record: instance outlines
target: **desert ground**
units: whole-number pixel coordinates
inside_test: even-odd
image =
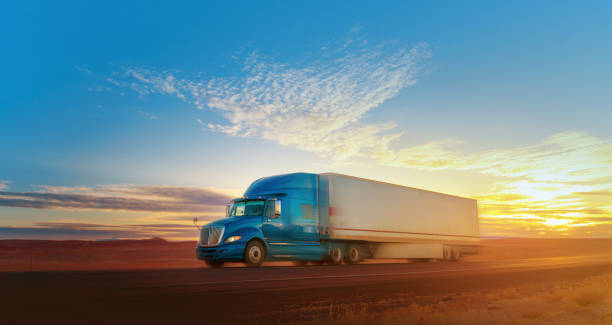
[[[424,325],[445,324],[598,324],[604,325],[612,323],[612,273],[580,279],[548,282],[538,284],[518,285],[480,291],[434,295],[423,295],[411,302],[404,303],[400,307],[386,308],[382,311],[369,311],[377,305],[352,306],[334,305],[329,307],[329,313],[301,324],[420,324]],[[384,301],[379,303],[385,305]]]
[[[221,324],[245,323],[268,324],[372,324],[596,324],[610,324],[612,320],[612,239],[507,239],[484,239],[478,254],[465,257],[460,262],[368,261],[359,265],[297,267],[287,263],[268,263],[257,269],[250,269],[237,262],[221,269],[208,269],[194,257],[195,242],[169,242],[161,239],[99,242],[67,241],[0,241],[0,286],[3,292],[0,304],[5,319],[21,323],[57,322],[70,323],[124,323],[131,322]]]

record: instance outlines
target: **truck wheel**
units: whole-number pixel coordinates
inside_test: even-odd
[[[206,260],[205,262],[207,266],[211,267],[212,268],[219,268],[223,266],[224,262],[225,261],[211,260]]]
[[[358,264],[362,259],[361,252],[358,245],[350,245],[348,249],[348,251],[345,258],[345,262],[349,263],[350,264]]]
[[[244,259],[247,266],[252,267],[259,267],[263,263],[265,255],[265,249],[263,245],[257,240],[253,240],[248,243],[245,249],[244,254]]]
[[[338,265],[342,263],[344,257],[343,250],[339,247],[333,247],[330,252],[329,261],[330,264],[333,265]]]

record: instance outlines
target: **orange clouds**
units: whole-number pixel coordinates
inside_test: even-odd
[[[204,222],[224,216],[224,205],[232,198],[229,194],[213,189],[192,187],[164,186],[109,185],[90,187],[67,187],[39,186],[40,190],[28,192],[0,191],[0,208],[26,208],[37,209],[37,212],[25,214],[11,210],[0,226],[0,238],[49,238],[60,239],[75,238],[79,239],[163,237],[177,239],[191,239],[197,237],[197,230],[192,223],[193,216],[197,216]]]
[[[568,132],[554,135],[536,144],[512,149],[501,149],[472,153],[461,152],[452,149],[458,142],[454,140],[435,141],[418,146],[402,149],[395,152],[388,150],[386,154],[378,158],[378,163],[392,166],[433,170],[459,170],[499,176],[506,180],[490,185],[490,191],[478,196],[484,234],[522,235],[545,235],[612,236],[612,140],[597,138],[582,132]]]
[[[196,212],[215,211],[231,200],[230,196],[210,189],[166,186],[142,186],[120,185],[118,186],[81,187],[62,187],[40,186],[43,190],[31,192],[18,192],[0,191],[0,206],[35,208],[43,209],[111,210],[132,211],[169,212]]]

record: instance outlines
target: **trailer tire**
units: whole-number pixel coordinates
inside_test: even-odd
[[[410,258],[409,257],[408,262],[419,263],[426,263],[431,261],[433,259],[427,258]]]
[[[443,259],[444,261],[448,261],[451,260],[451,251],[452,251],[450,247],[445,246],[443,249]]]
[[[244,260],[248,267],[259,267],[263,262],[265,258],[265,254],[266,254],[264,245],[260,241],[256,240],[252,240],[245,246],[244,256]]]
[[[342,262],[344,258],[344,253],[342,249],[342,248],[336,246],[332,248],[329,254],[329,264],[332,265],[340,265]]]
[[[206,260],[205,263],[208,267],[215,268],[219,268],[223,266],[224,265],[224,261],[212,260]]]
[[[345,262],[349,264],[358,264],[362,259],[363,261],[361,250],[359,246],[358,245],[350,244],[345,258]]]
[[[457,262],[455,261],[459,261],[461,256],[461,250],[459,249],[453,249],[451,252],[451,260]]]

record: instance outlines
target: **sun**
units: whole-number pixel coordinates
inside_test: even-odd
[[[557,227],[564,226],[574,221],[571,219],[561,219],[547,218],[546,220],[542,222],[542,224],[553,227]]]

